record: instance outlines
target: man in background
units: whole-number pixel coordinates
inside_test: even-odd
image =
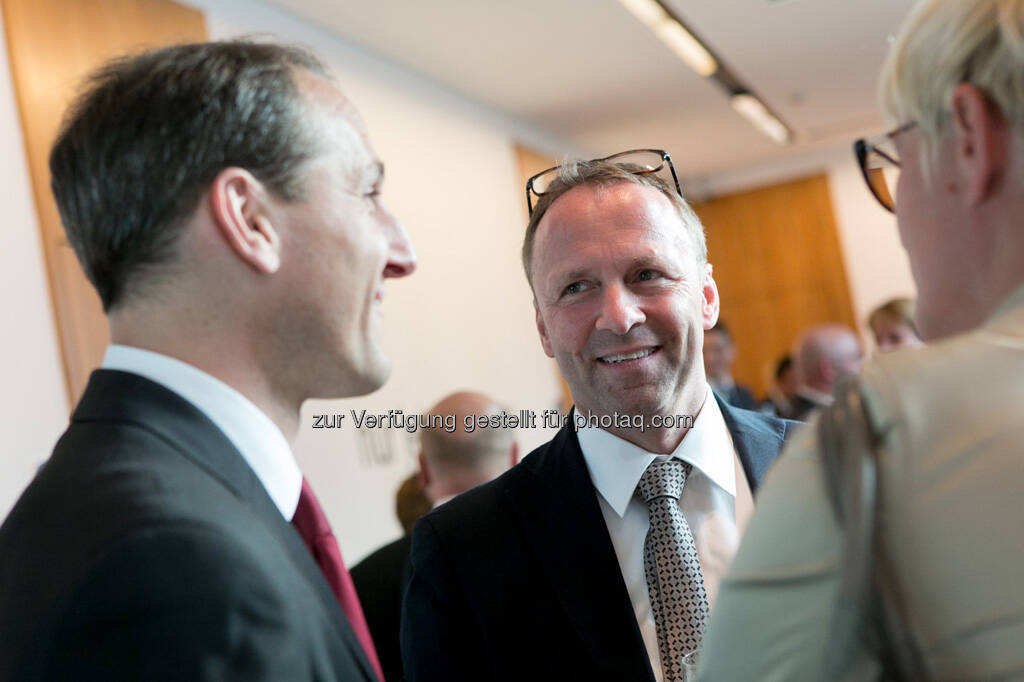
[[[757,409],[757,401],[749,389],[735,382],[731,372],[736,356],[736,349],[730,330],[720,319],[713,327],[705,332],[703,350],[704,365],[708,380],[713,390],[731,405],[744,409]]]
[[[863,359],[861,344],[854,332],[845,326],[837,324],[825,324],[812,327],[804,332],[795,344],[794,356],[798,385],[792,403],[794,420],[805,420],[812,411],[831,404],[833,400],[833,391],[837,381],[841,376],[855,374],[860,368]]]
[[[405,231],[380,201],[383,170],[359,115],[314,56],[295,48],[246,41],[175,46],[112,62],[97,72],[67,117],[50,156],[52,186],[69,241],[105,307],[112,342],[71,417],[71,424],[0,530],[0,680],[378,680],[381,673],[363,615],[329,525],[292,455],[303,400],[363,395],[383,385],[391,368],[379,345],[384,279],[411,274],[416,261]]]
[[[430,410],[428,417],[452,417],[453,430],[431,427],[420,430],[419,485],[434,508],[470,489],[493,479],[515,464],[518,457],[518,446],[513,428],[477,428],[470,432],[465,429],[466,419],[501,414],[503,408],[487,396],[472,392],[457,392],[444,398]],[[411,573],[410,558],[411,536],[407,534],[375,551],[353,567],[351,572],[387,680],[404,680],[399,640],[402,598]]]
[[[802,428],[765,483],[754,520],[725,582],[702,655],[707,666],[702,680],[1003,680],[1020,679],[1024,666],[1024,594],[1019,581],[1024,558],[1021,505],[1024,475],[1024,205],[1024,4],[1017,0],[929,0],[916,4],[894,42],[882,72],[882,100],[893,130],[875,139],[857,141],[858,156],[880,202],[895,212],[918,292],[915,323],[927,345],[914,351],[876,355],[857,379],[818,420]],[[897,192],[880,185],[886,161],[898,174]]]
[[[796,396],[797,382],[796,372],[791,354],[785,354],[777,361],[773,375],[773,384],[766,399],[762,404],[760,410],[764,413],[792,420],[794,412],[793,402]]]

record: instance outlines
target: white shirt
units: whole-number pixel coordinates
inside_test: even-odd
[[[752,495],[720,409],[708,386],[704,404],[692,427],[671,456],[691,464],[693,468],[684,486],[680,507],[693,534],[710,603],[714,603],[720,581],[736,553],[742,532],[752,513]],[[608,432],[597,428],[582,428],[577,435],[613,545],[656,679],[663,680],[656,629],[644,569],[644,543],[649,526],[648,506],[633,495],[646,468],[656,459],[669,456],[651,453]]]
[[[273,421],[243,395],[223,382],[188,364],[162,354],[132,347],[114,344],[107,348],[102,365],[103,369],[118,370],[133,373],[155,382],[174,392],[203,412],[224,434],[242,455],[286,520],[290,521],[294,515],[301,494],[302,476],[287,440]]]

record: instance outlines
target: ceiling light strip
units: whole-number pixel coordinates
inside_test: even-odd
[[[646,26],[690,68],[701,76],[710,78],[729,95],[732,107],[765,135],[782,145],[789,143],[793,138],[792,132],[774,113],[725,67],[723,63],[659,0],[618,0],[637,19]]]
[[[781,145],[787,144],[791,137],[791,132],[785,124],[767,108],[765,104],[755,96],[747,92],[742,92],[730,96],[730,105],[759,130],[766,135]]]
[[[687,30],[685,26],[673,16],[656,0],[618,0],[622,5],[653,32],[685,63],[693,70],[703,77],[708,77],[717,71],[718,65],[716,60],[708,49]]]

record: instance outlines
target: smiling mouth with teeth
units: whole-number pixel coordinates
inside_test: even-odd
[[[656,349],[656,347],[636,351],[634,352],[606,356],[598,358],[601,362],[608,364],[616,364],[642,358],[651,355]]]

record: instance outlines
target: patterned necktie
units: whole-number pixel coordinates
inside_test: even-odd
[[[708,618],[708,600],[693,536],[679,506],[679,499],[691,465],[674,458],[657,460],[650,464],[638,483],[635,494],[648,505],[650,524],[644,546],[645,571],[656,627],[662,668],[666,682],[682,681],[681,657],[686,653],[698,649]]]
[[[310,551],[338,600],[345,615],[379,679],[383,682],[384,677],[362,608],[351,577],[341,557],[340,548],[324,513],[307,480],[303,478],[301,494],[292,522]]]

